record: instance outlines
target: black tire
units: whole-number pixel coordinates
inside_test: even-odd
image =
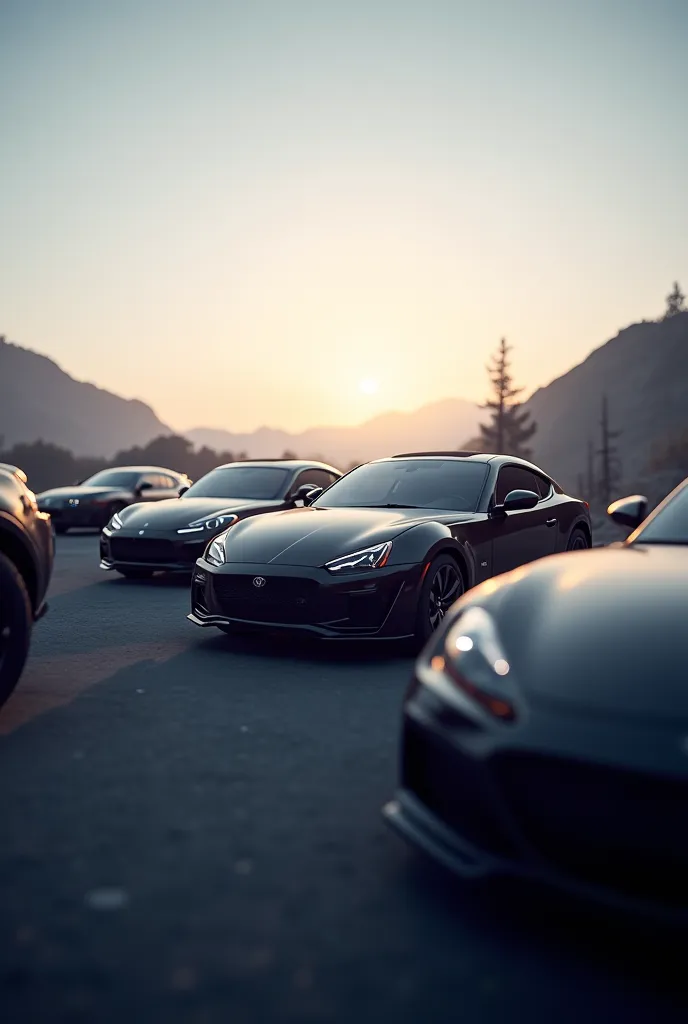
[[[54,525],[54,530],[57,535],[66,535],[68,531],[68,527],[62,524]]]
[[[12,693],[22,673],[29,651],[33,619],[31,603],[24,580],[11,560],[0,553],[0,707],[4,704]]]
[[[583,529],[575,528],[568,539],[566,551],[588,550],[591,546],[589,539]]]
[[[153,575],[155,570],[151,569],[132,569],[116,568],[116,571],[124,577],[128,579],[137,580],[150,579]]]
[[[420,643],[425,643],[439,625],[448,609],[466,591],[466,584],[462,570],[454,558],[447,554],[440,554],[432,562],[424,578],[419,594],[416,617],[415,636]]]

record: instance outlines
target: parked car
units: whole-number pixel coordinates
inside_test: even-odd
[[[328,486],[342,475],[336,468],[319,462],[281,459],[277,460],[245,461],[223,465],[212,470],[187,489],[182,489],[179,498],[160,502],[153,508],[145,504],[133,504],[123,511],[116,512],[102,532],[100,545],[101,569],[114,570],[129,578],[148,578],[157,570],[190,573],[196,561],[213,538],[237,521],[265,513],[302,505],[307,495]]]
[[[515,458],[466,452],[405,454],[365,464],[351,471],[301,508],[234,522],[216,537],[198,561],[192,583],[192,623],[229,631],[234,624],[296,630],[323,637],[427,638],[459,595],[487,578],[552,552],[590,547],[592,534],[588,504],[564,494],[560,486],[535,465]]]
[[[403,706],[399,784],[395,797],[383,810],[388,822],[404,837],[460,875],[471,878],[502,874],[532,878],[627,908],[688,919],[688,628],[688,479],[641,524],[648,506],[640,494],[614,503],[608,511],[614,521],[635,529],[622,544],[540,560],[479,586],[455,604],[421,654]]]
[[[50,513],[57,534],[66,534],[71,527],[96,527],[101,528],[107,524],[115,514],[134,502],[154,502],[178,496],[183,488],[190,486],[191,482],[187,476],[165,468],[150,466],[127,466],[103,470],[74,485],[46,490],[37,496],[39,510]]]
[[[53,561],[53,540],[49,516],[38,511],[35,496],[28,488],[24,471],[1,464],[0,469],[0,706],[8,699],[21,675],[28,654],[33,625],[47,610],[45,597],[51,577]]]

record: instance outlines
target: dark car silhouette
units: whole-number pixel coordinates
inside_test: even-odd
[[[0,464],[0,705],[4,703],[13,691],[20,677],[28,654],[33,624],[43,615],[47,608],[45,597],[51,577],[54,553],[50,517],[38,511],[35,496],[28,488],[25,474],[17,467]]]
[[[153,508],[144,504],[135,504],[114,516],[101,533],[101,569],[114,570],[129,578],[148,578],[156,571],[191,573],[197,559],[215,536],[240,519],[303,505],[307,495],[314,495],[342,476],[341,472],[329,465],[312,461],[279,459],[231,463],[217,467],[198,480],[177,499],[160,502]]]
[[[155,502],[178,496],[181,489],[192,484],[186,475],[164,468],[152,466],[125,466],[100,471],[75,485],[46,490],[37,496],[39,509],[51,515],[55,530],[59,534],[65,534],[72,527],[93,527],[102,528],[115,514],[134,502]]]
[[[591,539],[590,517],[586,503],[566,495],[550,477],[528,462],[510,457],[467,452],[415,453],[378,460],[352,470],[305,507],[234,522],[212,542],[197,563],[193,580],[191,622],[227,630],[235,624],[297,630],[323,637],[427,638],[462,591],[496,574],[556,551],[590,547]]]
[[[636,529],[623,543],[539,561],[481,585],[457,602],[420,655],[403,707],[399,785],[395,797],[384,809],[388,822],[406,838],[459,874],[471,878],[507,875],[535,879],[632,910],[688,920],[688,534],[688,479],[641,526],[648,504],[642,496],[632,496],[609,507],[614,521]]]

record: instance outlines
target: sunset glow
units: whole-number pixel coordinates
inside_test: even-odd
[[[527,393],[565,372],[623,324],[659,313],[668,282],[688,280],[685,183],[688,143],[680,131],[688,85],[685,4],[664,17],[654,5],[628,5],[621,20],[607,2],[574,5],[496,0],[490,6],[450,0],[402,4],[235,2],[82,4],[36,1],[0,5],[0,125],[5,153],[0,211],[3,233],[0,278],[1,331],[11,340],[50,356],[75,377],[150,403],[164,422],[179,430],[211,425],[241,432],[269,424],[297,432],[315,424],[354,424],[389,410],[411,410],[450,396],[481,402],[486,398],[485,364],[500,336],[514,344],[518,379]]]

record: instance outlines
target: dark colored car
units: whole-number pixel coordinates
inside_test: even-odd
[[[298,629],[323,637],[427,638],[460,594],[491,576],[553,552],[591,546],[590,516],[586,503],[565,495],[555,482],[531,463],[503,456],[452,452],[410,454],[380,460],[355,468],[306,507],[236,523],[215,539],[197,563],[192,583],[192,621],[200,626],[217,626],[226,631],[234,624]]]
[[[14,689],[23,669],[28,654],[33,624],[43,615],[47,608],[45,597],[51,577],[54,551],[50,517],[38,511],[35,496],[27,487],[25,474],[15,467],[0,464],[0,706],[6,701]]]
[[[460,600],[422,652],[403,706],[399,789],[383,813],[398,832],[457,873],[468,878],[504,874],[532,878],[631,909],[657,911],[688,920],[688,483],[684,482],[624,543],[540,561],[484,584]],[[635,496],[609,506],[612,519],[629,526],[638,525],[646,510],[645,498]]]
[[[155,502],[178,496],[181,489],[189,486],[191,482],[187,476],[168,469],[151,466],[127,466],[103,470],[75,485],[47,490],[37,496],[39,509],[51,515],[55,530],[59,534],[66,534],[70,528],[83,527],[102,528],[112,519],[113,515],[134,502]]]
[[[157,570],[190,572],[210,541],[234,522],[247,517],[303,505],[305,496],[319,492],[341,476],[338,470],[320,462],[291,460],[263,460],[228,464],[215,468],[182,493],[179,498],[161,502],[153,508],[143,504],[135,504],[114,515],[103,531],[100,544],[101,568],[108,570],[114,569],[129,578],[147,578]]]

